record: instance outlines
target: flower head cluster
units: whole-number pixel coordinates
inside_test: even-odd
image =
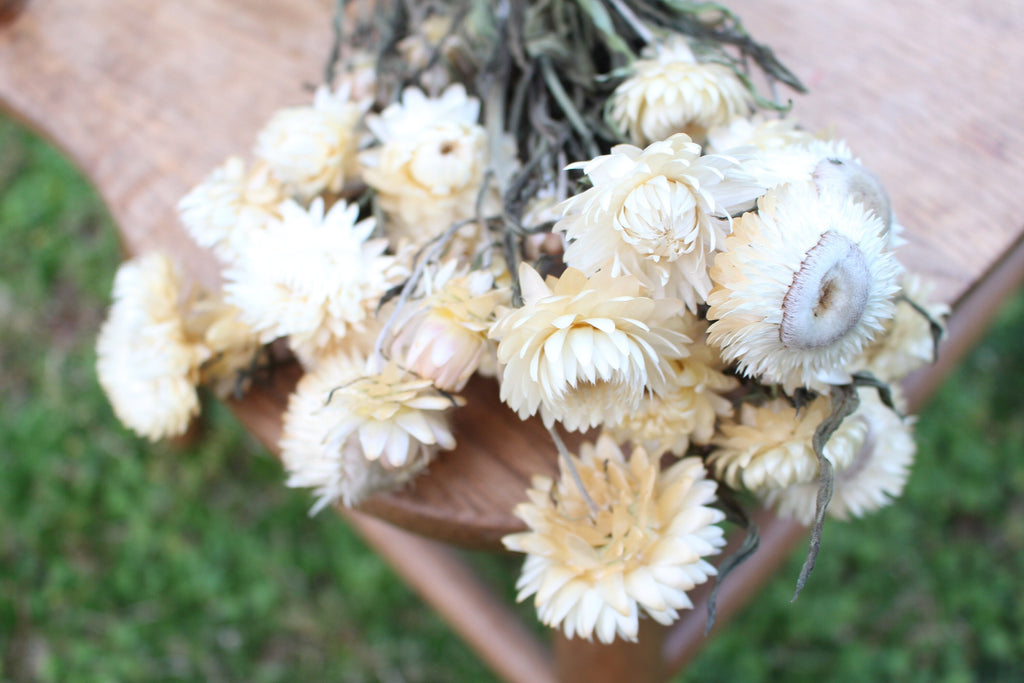
[[[704,558],[719,552],[725,541],[719,523],[725,514],[709,506],[715,501],[716,483],[707,477],[699,458],[685,458],[662,472],[642,448],[635,449],[627,461],[615,440],[606,435],[581,446],[579,457],[570,458],[597,510],[591,510],[564,465],[558,484],[546,477],[535,477],[528,501],[519,505],[514,513],[528,525],[529,531],[504,537],[505,547],[528,554],[518,583],[519,601],[533,595],[540,620],[549,625],[561,628],[569,638],[578,635],[610,644],[616,637],[636,641],[641,612],[665,625],[677,619],[678,610],[694,606],[685,593],[717,572]]]
[[[288,404],[280,446],[290,485],[313,488],[317,509],[339,502],[349,506],[408,481],[457,440],[447,416],[474,375],[498,376],[494,411],[510,408],[507,419],[538,417],[551,432],[600,429],[601,438],[562,460],[561,481],[539,478],[516,513],[530,528],[504,541],[526,555],[519,597],[534,596],[542,620],[575,636],[634,639],[643,613],[665,624],[690,605],[686,592],[716,571],[705,559],[722,546],[715,486],[741,489],[803,523],[816,518],[824,458],[831,464],[836,488],[829,514],[845,519],[882,505],[902,490],[913,453],[910,424],[868,392],[816,454],[814,436],[834,424],[871,373],[880,383],[898,381],[930,358],[945,310],[894,257],[902,232],[884,186],[841,139],[812,134],[754,94],[755,84],[801,86],[725,12],[688,38],[678,28],[709,21],[702,3],[660,3],[658,12],[636,11],[617,1],[610,19],[602,3],[536,3],[527,11],[504,12],[505,4],[449,0],[410,6],[392,17],[388,2],[346,15],[327,79],[307,104],[278,110],[258,134],[250,161],[230,156],[180,201],[177,212],[189,235],[221,261],[220,292],[193,290],[166,257],[149,256],[127,263],[115,278],[114,305],[97,341],[99,378],[122,422],[151,439],[181,433],[199,408],[198,385],[232,397],[264,380],[266,363],[297,360],[304,374]]]

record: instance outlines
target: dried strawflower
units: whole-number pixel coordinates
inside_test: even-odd
[[[392,362],[375,373],[369,365],[349,382],[333,387],[324,407],[338,418],[326,436],[329,449],[340,449],[350,440],[357,440],[365,457],[370,460],[380,460],[385,467],[402,467],[411,461],[421,458],[429,459],[438,448],[448,450],[455,447],[455,440],[447,423],[447,410],[462,404],[461,398],[441,394],[429,381],[413,375]]]
[[[420,298],[406,305],[411,311],[403,316],[392,348],[396,357],[403,359],[403,365],[423,377],[432,380],[437,388],[447,391],[460,391],[474,372],[483,364],[495,365],[487,359],[495,354],[494,343],[487,337],[498,306],[509,303],[511,291],[506,287],[496,287],[494,274],[486,270],[468,271],[452,259],[437,267],[429,268],[420,282]]]
[[[540,620],[549,626],[562,628],[567,637],[596,635],[601,642],[611,643],[616,637],[636,641],[640,612],[666,625],[678,618],[678,610],[694,606],[685,593],[717,573],[714,567],[702,558],[719,553],[725,542],[719,524],[725,514],[709,506],[715,501],[716,483],[708,478],[698,457],[682,459],[663,472],[641,447],[634,450],[628,463],[614,440],[603,434],[595,444],[583,443],[578,457],[571,456],[585,489],[597,507],[593,513],[563,463],[558,484],[546,477],[535,477],[526,502],[517,506],[514,513],[528,525],[529,531],[504,537],[505,547],[528,554],[517,586],[519,601],[533,595]]]
[[[583,430],[606,422],[615,424],[628,412],[637,408],[645,392],[662,392],[668,384],[672,360],[685,356],[688,339],[680,330],[680,302],[669,299],[652,299],[641,294],[639,281],[630,277],[612,277],[603,271],[590,278],[570,267],[559,278],[549,277],[546,283],[534,269],[523,263],[519,273],[524,305],[498,318],[489,335],[499,341],[498,358],[503,365],[500,397],[523,418],[538,412],[549,427],[557,419],[569,430]]]
[[[387,215],[386,232],[393,241],[406,240],[419,245],[457,221],[475,216],[478,197],[488,163],[488,142],[485,130],[477,122],[480,106],[477,98],[469,97],[461,83],[449,87],[437,98],[430,98],[417,88],[406,88],[401,100],[384,109],[379,115],[368,115],[367,123],[380,144],[361,153],[359,158],[365,181],[376,190],[381,207]]]
[[[364,443],[366,439],[379,457],[373,434],[375,429],[387,434],[410,431],[397,425],[411,411],[421,410],[410,406],[409,395],[394,394],[393,411],[386,409],[380,413],[382,419],[376,421],[371,413],[387,403],[377,400],[372,407],[361,402],[371,394],[359,385],[366,373],[366,362],[359,357],[340,354],[323,360],[315,371],[305,373],[291,396],[284,418],[280,457],[287,472],[289,486],[313,488],[317,499],[311,514],[339,500],[347,506],[355,506],[374,493],[399,487],[425,469],[434,455],[436,442],[452,443],[451,436],[437,419],[409,419],[409,424],[426,422],[428,430],[413,429],[433,443],[425,444],[417,438],[410,438],[404,448],[399,437],[391,455],[369,459]]]
[[[579,165],[594,186],[563,203],[564,217],[555,227],[570,240],[565,252],[565,262],[589,275],[601,270],[635,276],[656,295],[682,299],[692,312],[705,300],[712,286],[707,271],[714,253],[720,249],[729,230],[728,214],[748,204],[763,191],[744,174],[737,159],[714,155],[700,156],[701,150],[687,135],[679,134],[642,149],[629,145],[616,145],[611,152]]]
[[[188,337],[185,327],[186,293],[177,268],[166,255],[153,252],[122,263],[114,277],[113,302],[99,333],[96,347],[98,378],[118,419],[133,431],[154,441],[163,438],[183,434],[200,408],[196,387],[199,380],[199,366],[209,355],[208,350]]]
[[[911,431],[913,419],[903,418],[882,403],[874,389],[860,389],[860,404],[858,410],[844,421],[844,427],[849,422],[859,435],[855,443],[854,457],[844,464],[840,464],[834,469],[833,494],[827,512],[831,516],[841,520],[862,516],[866,513],[886,506],[901,494],[909,474],[916,450]],[[777,509],[780,515],[795,519],[808,527],[815,517],[818,482],[795,483],[785,488],[762,490],[761,497],[767,506]]]
[[[788,392],[800,387],[815,389],[851,381],[846,367],[881,330],[892,315],[900,266],[881,235],[881,220],[849,196],[820,193],[812,182],[786,185],[771,191],[758,201],[758,213],[750,212],[735,221],[734,231],[725,241],[726,251],[718,255],[710,272],[716,288],[709,296],[709,341],[720,348],[726,361],[738,361],[740,371],[769,384],[781,384]]]
[[[370,239],[375,226],[372,218],[357,222],[359,207],[340,201],[325,213],[323,200],[317,197],[307,210],[289,200],[280,206],[281,219],[270,223],[264,231],[254,234],[247,249],[225,273],[227,301],[242,310],[244,321],[258,332],[265,343],[284,336],[300,356],[313,356],[347,334],[352,327],[358,332],[373,314],[381,296],[406,275],[394,257],[384,254],[387,244],[383,239]]]
[[[644,59],[639,59],[632,65],[633,73],[617,87],[611,98],[610,118],[628,132],[631,141],[639,145],[645,145],[677,133],[686,133],[701,140],[709,129],[729,122],[734,117],[747,115],[752,109],[753,97],[731,68],[719,63],[698,61],[684,38],[677,36],[650,47]]]
[[[286,108],[278,111],[259,134],[255,150],[256,156],[267,164],[275,176],[304,202],[323,192],[338,193],[355,170],[354,161],[359,139],[358,125],[371,102],[367,99],[356,100],[351,97],[350,87],[346,84],[333,91],[322,85],[315,91],[313,105]]]
[[[788,400],[780,398],[758,406],[746,402],[740,407],[739,421],[725,421],[713,442],[715,448],[707,462],[718,478],[734,489],[743,488],[754,491],[782,488],[796,483],[817,485],[819,463],[813,447],[812,439],[818,427],[831,414],[832,402],[827,396],[820,396],[798,410]],[[835,467],[844,467],[852,461],[864,434],[864,426],[847,419],[825,444],[824,455]]]
[[[245,249],[253,232],[263,230],[270,221],[280,217],[278,207],[285,198],[284,189],[265,164],[258,164],[250,169],[240,157],[232,156],[180,200],[177,207],[180,219],[196,243],[205,248],[212,249],[222,261],[231,262]]]

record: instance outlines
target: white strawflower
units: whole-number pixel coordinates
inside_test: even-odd
[[[726,361],[737,361],[742,372],[769,384],[781,384],[788,393],[801,386],[813,389],[851,381],[845,368],[882,329],[893,313],[900,265],[882,237],[880,220],[849,196],[820,193],[812,183],[786,185],[771,191],[759,200],[757,213],[749,212],[734,222],[734,232],[725,239],[725,251],[717,256],[710,275],[716,286],[709,296],[709,341],[720,348]]]
[[[853,459],[834,470],[833,495],[826,513],[839,520],[862,516],[868,512],[887,506],[903,492],[916,451],[916,446],[912,434],[913,419],[902,418],[882,403],[874,389],[860,389],[859,394],[861,403],[857,411],[844,420],[858,426],[860,433]],[[785,488],[763,490],[761,497],[767,506],[776,508],[781,516],[792,518],[807,526],[814,522],[818,482],[793,484]]]
[[[122,263],[118,269],[113,285],[113,302],[99,333],[96,347],[98,378],[119,420],[133,431],[152,440],[183,434],[200,408],[196,387],[199,377],[199,365],[209,356],[206,349],[188,338],[184,324],[186,298],[179,272],[169,258],[160,253],[150,253]]]
[[[579,271],[569,267],[560,278],[549,277],[547,282],[525,262],[518,269],[524,305],[498,318],[489,335],[499,341],[498,358],[503,365],[500,396],[522,419],[539,411],[546,425],[559,421],[569,430],[584,430],[604,423],[615,424],[628,412],[637,409],[645,392],[663,392],[672,371],[670,362],[686,355],[687,337],[680,332],[680,301],[668,299],[655,300],[641,295],[639,281],[630,277],[614,278],[602,271],[589,279]]]
[[[527,555],[517,586],[519,601],[533,595],[540,620],[551,627],[561,627],[567,637],[580,636],[589,639],[595,634],[601,642],[611,643],[616,637],[636,641],[641,611],[662,624],[671,624],[678,616],[678,610],[694,607],[685,593],[717,573],[714,567],[702,558],[719,553],[725,543],[721,528],[715,525],[724,519],[724,513],[709,506],[715,501],[716,483],[708,478],[699,458],[685,458],[659,474],[657,460],[638,447],[627,462],[617,444],[608,436],[600,436],[595,444],[583,443],[579,457],[571,456],[585,488],[598,510],[593,514],[563,464],[558,484],[546,477],[535,477],[526,502],[516,507],[515,514],[526,523],[530,530],[503,538],[504,546]]]
[[[866,370],[882,381],[892,383],[900,381],[909,374],[935,360],[934,341],[929,320],[909,302],[913,302],[924,309],[933,320],[940,322],[949,314],[950,308],[944,303],[931,301],[933,285],[916,274],[906,272],[902,279],[902,296],[897,300],[895,315],[888,321],[882,334],[871,343],[851,365],[851,372]]]
[[[712,286],[707,271],[714,253],[720,249],[729,230],[728,214],[750,204],[763,190],[744,175],[737,159],[714,155],[700,156],[701,148],[683,133],[640,149],[630,145],[616,145],[611,152],[580,165],[594,186],[563,203],[564,218],[554,226],[570,240],[565,253],[565,263],[589,275],[603,269],[615,276],[628,274],[636,277],[656,295],[682,299],[692,312],[705,300]]]
[[[179,217],[193,239],[202,247],[213,250],[221,260],[231,263],[246,246],[253,232],[263,230],[268,222],[279,217],[278,207],[285,198],[283,187],[264,164],[258,164],[249,170],[241,157],[229,158],[178,202]]]
[[[389,218],[385,227],[392,241],[404,239],[419,245],[457,221],[475,216],[478,197],[488,162],[488,139],[485,131],[477,122],[480,101],[467,95],[462,84],[454,84],[446,89],[439,98],[429,98],[417,88],[406,88],[400,101],[392,104],[379,114],[367,116],[367,124],[381,144],[364,151],[359,157],[365,181],[377,191],[380,205]]]
[[[446,420],[448,410],[464,403],[461,398],[443,395],[428,380],[415,376],[392,362],[373,373],[368,365],[361,375],[333,389],[325,408],[338,417],[327,435],[327,448],[340,449],[353,440],[357,441],[365,457],[370,460],[380,460],[385,467],[402,467],[413,460],[432,457],[438,448],[448,450],[455,448],[455,439]]]
[[[407,304],[410,312],[402,318],[392,349],[396,356],[403,359],[403,365],[422,377],[432,380],[439,389],[452,392],[460,391],[476,370],[495,353],[494,344],[488,337],[497,306],[510,303],[510,291],[507,287],[497,288],[493,272],[483,270],[468,271],[452,260],[427,270],[419,284],[420,298]]]
[[[308,200],[324,191],[338,193],[354,171],[355,153],[359,142],[358,126],[370,103],[369,99],[353,100],[348,86],[344,85],[332,92],[327,86],[320,86],[315,93],[313,105],[286,108],[278,111],[258,135],[255,151],[256,156],[267,163],[274,175],[302,200]]]
[[[290,200],[280,205],[281,219],[270,223],[264,231],[254,234],[247,249],[225,273],[227,301],[242,310],[244,321],[258,332],[264,342],[287,336],[290,344],[299,355],[313,356],[353,329],[359,332],[372,315],[382,295],[406,274],[393,257],[385,255],[386,241],[370,238],[375,224],[371,218],[358,222],[358,206],[339,201],[325,214],[323,200],[317,197],[307,210]]]
[[[692,315],[683,315],[687,323],[682,330],[693,342],[687,347],[690,356],[672,361],[673,372],[668,386],[663,393],[645,395],[637,409],[626,414],[620,423],[607,428],[621,442],[628,441],[643,448],[653,455],[670,452],[680,455],[685,454],[691,443],[702,445],[709,443],[714,435],[718,418],[733,416],[732,403],[722,395],[738,387],[736,377],[723,373],[724,365],[716,349],[705,344],[706,322]]]
[[[317,499],[311,514],[339,500],[348,506],[355,506],[374,493],[399,487],[425,469],[434,455],[434,446],[409,438],[409,447],[395,446],[394,460],[404,459],[401,465],[391,465],[391,457],[368,459],[362,440],[364,434],[370,435],[375,428],[387,432],[398,431],[398,413],[407,414],[412,408],[399,409],[389,420],[386,409],[381,420],[377,421],[362,411],[370,406],[360,404],[360,381],[366,374],[366,363],[359,356],[339,355],[321,361],[316,371],[305,374],[290,398],[284,418],[281,452],[282,462],[289,475],[288,486],[313,488]],[[426,419],[428,440],[438,441],[431,430],[439,428],[438,421]],[[442,440],[451,444],[449,433],[446,437],[442,428]],[[348,389],[350,394],[338,394]]]
[[[646,58],[637,60],[633,65],[633,73],[617,87],[611,98],[610,118],[629,134],[634,144],[645,145],[681,132],[698,139],[703,138],[708,129],[724,124],[735,117],[747,115],[753,107],[753,97],[731,68],[722,64],[699,62],[683,38],[674,37],[648,51]]]
[[[820,396],[798,411],[787,399],[776,399],[760,406],[744,403],[740,409],[739,422],[725,421],[720,427],[720,434],[713,441],[716,448],[708,458],[708,464],[720,479],[732,488],[759,491],[782,488],[792,484],[816,482],[819,475],[819,463],[813,448],[813,436],[818,427],[832,412],[832,403],[828,397]],[[824,456],[836,467],[844,467],[852,461],[866,429],[858,422],[845,420],[824,446]]]

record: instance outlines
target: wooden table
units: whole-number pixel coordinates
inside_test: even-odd
[[[940,296],[956,310],[938,364],[907,382],[912,405],[917,405],[981,332],[998,302],[1019,283],[1024,269],[1019,193],[1024,184],[1024,43],[1024,2],[1004,0],[979,3],[968,0],[882,0],[872,3],[842,0],[816,5],[793,0],[733,0],[729,3],[758,40],[768,43],[812,90],[797,102],[796,113],[810,127],[831,126],[885,182],[910,243],[901,250],[901,260],[936,283]],[[199,282],[216,283],[218,269],[211,257],[193,245],[175,219],[176,201],[229,154],[246,152],[270,114],[282,106],[307,102],[320,77],[330,41],[331,0],[289,1],[191,0],[155,4],[146,0],[30,0],[17,16],[17,1],[0,0],[0,60],[0,105],[62,147],[94,183],[118,222],[127,252],[161,249],[176,255]],[[554,450],[537,422],[521,423],[493,401],[494,387],[480,382],[470,388],[470,405],[455,414],[459,449],[445,456],[408,490],[372,499],[361,512],[344,511],[345,516],[505,679],[521,681],[657,679],[680,665],[701,645],[704,620],[701,604],[670,631],[649,628],[637,646],[604,647],[556,638],[554,659],[471,575],[442,542],[487,549],[520,524],[510,513],[534,472],[554,473]],[[805,534],[803,528],[762,515],[764,547],[726,582],[720,604],[721,618],[733,613]],[[233,407],[247,426],[275,451],[287,395],[299,375],[295,370]]]

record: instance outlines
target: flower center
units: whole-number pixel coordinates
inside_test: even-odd
[[[672,261],[693,250],[699,242],[699,224],[696,199],[690,187],[682,183],[671,181],[664,176],[656,176],[637,186],[626,197],[616,217],[616,224],[626,242],[632,245],[640,252],[651,257],[656,261],[662,258]]]
[[[828,346],[844,336],[860,321],[868,302],[871,285],[871,275],[863,254],[854,242],[833,231],[828,231],[806,255],[783,301],[783,316],[780,328],[780,339],[786,347],[804,350],[815,349]]]

